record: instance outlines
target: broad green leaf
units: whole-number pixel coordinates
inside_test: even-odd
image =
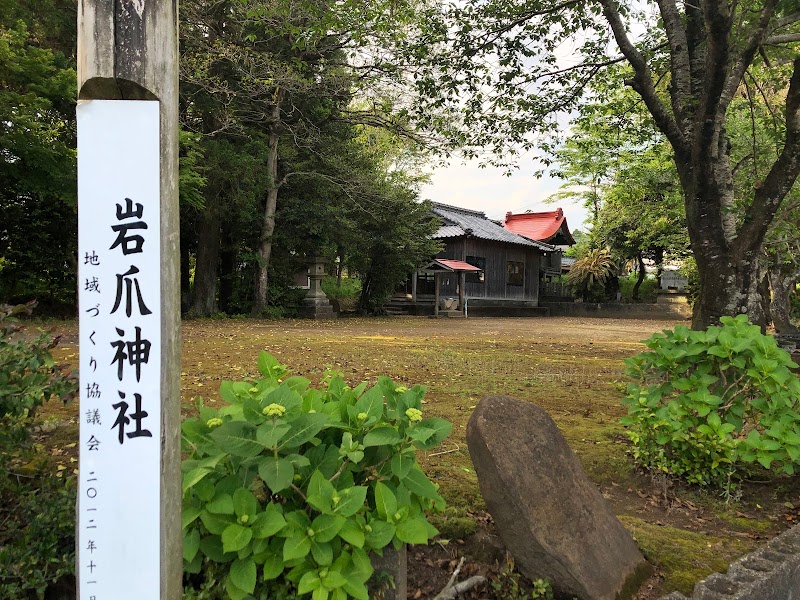
[[[338,571],[334,569],[329,569],[327,574],[322,578],[322,582],[324,586],[330,589],[341,587],[345,585],[346,581],[345,577]]]
[[[203,509],[200,507],[188,505],[184,504],[182,514],[182,529],[185,529],[199,517]]]
[[[277,578],[283,573],[284,567],[284,563],[280,556],[275,554],[269,554],[264,562],[263,571],[263,577],[266,582]]]
[[[268,504],[264,512],[260,513],[253,522],[251,526],[254,537],[259,539],[269,537],[274,535],[283,529],[286,525],[286,521],[283,515],[282,510],[278,505],[272,504]]]
[[[422,521],[422,517],[415,517],[397,524],[396,529],[396,536],[403,542],[410,544],[425,544],[428,540],[427,529]]]
[[[280,448],[285,449],[289,449],[298,447],[310,440],[323,428],[328,419],[327,415],[318,413],[304,414],[297,417],[291,424],[291,428],[281,440]]]
[[[207,510],[203,510],[200,514],[201,521],[209,532],[215,535],[221,535],[224,530],[232,523],[234,522],[234,516],[220,515],[211,513]]]
[[[258,427],[256,434],[257,441],[265,447],[271,449],[277,446],[282,438],[290,429],[290,425],[278,419],[274,420],[270,419]]]
[[[304,557],[310,552],[311,546],[311,541],[307,536],[305,532],[297,532],[286,539],[283,549],[283,554],[284,562]]]
[[[352,550],[351,561],[351,565],[349,567],[343,567],[339,570],[345,571],[359,578],[360,582],[366,582],[370,577],[374,571],[370,557],[366,551],[357,548]]]
[[[267,378],[274,378],[277,371],[282,370],[278,361],[275,357],[264,351],[259,353],[258,362],[258,368],[262,375]]]
[[[202,480],[205,476],[211,472],[211,469],[199,467],[192,470],[184,474],[182,483],[183,493],[185,495],[187,491]]]
[[[283,406],[286,410],[286,416],[296,414],[302,406],[302,396],[286,382],[281,385],[266,396],[262,402],[262,406],[267,406],[274,403]]]
[[[424,448],[428,449],[436,446],[449,436],[452,430],[452,423],[444,419],[438,418],[428,418],[422,420],[417,426],[432,430],[434,432],[424,443]]]
[[[435,486],[427,477],[418,465],[414,465],[409,471],[408,475],[402,482],[410,492],[419,496],[433,499],[437,497],[438,493]]]
[[[233,495],[233,506],[235,514],[240,517],[246,515],[251,518],[254,518],[259,508],[258,501],[253,493],[249,489],[240,488],[235,491]]]
[[[392,456],[390,465],[392,474],[402,481],[408,474],[411,468],[415,462],[415,458],[413,454],[401,453],[397,453]]]
[[[323,543],[319,543],[313,540],[312,539],[311,554],[315,562],[321,566],[330,566],[333,560],[333,549],[332,544],[327,542]]]
[[[229,572],[225,582],[225,588],[230,600],[245,600],[249,594],[249,593],[235,585]]]
[[[312,592],[312,600],[328,600],[329,594],[330,596],[330,591],[325,587],[321,585],[321,586],[316,589]]]
[[[299,595],[303,595],[313,591],[320,586],[320,579],[316,571],[307,571],[301,578],[297,585]]]
[[[355,414],[366,413],[368,417],[365,423],[373,422],[378,420],[382,417],[384,409],[384,399],[383,394],[378,386],[374,386],[360,397],[355,404]]]
[[[353,546],[359,548],[363,548],[365,541],[365,537],[364,532],[357,522],[352,519],[347,519],[347,520],[338,534],[340,537]]]
[[[232,421],[223,424],[212,431],[211,436],[216,443],[223,451],[236,456],[244,458],[256,456],[263,451],[263,446],[256,441],[256,426],[250,423],[241,421]]]
[[[402,439],[397,430],[393,427],[388,426],[374,429],[365,435],[362,443],[364,447],[380,446],[385,445],[393,445],[399,443]]]
[[[323,514],[318,516],[312,521],[311,528],[314,532],[313,537],[315,541],[322,543],[331,541],[339,532],[346,521],[345,517],[334,515],[329,515]]]
[[[211,560],[218,563],[225,563],[230,562],[237,556],[233,553],[224,553],[222,543],[218,536],[215,535],[202,538],[200,544],[200,549],[203,554]]]
[[[237,559],[232,562],[230,569],[230,576],[232,581],[236,587],[250,594],[255,590],[257,575],[257,569],[256,564],[252,557],[244,559]]]
[[[332,507],[335,514],[345,517],[349,517],[355,514],[365,505],[368,488],[365,486],[356,486],[338,491],[339,501]]]
[[[299,394],[301,394],[308,388],[311,383],[309,379],[299,376],[293,376],[288,378],[284,381],[284,385],[285,385],[293,391]]]
[[[375,501],[378,514],[385,520],[391,519],[397,510],[397,502],[394,494],[386,485],[381,482],[377,482],[375,486]]]
[[[311,475],[307,489],[309,503],[322,512],[332,512],[332,501],[335,494],[336,490],[332,483],[318,470]]]
[[[416,446],[420,448],[426,447],[429,440],[433,439],[436,433],[435,429],[417,424],[408,429],[407,432],[408,436],[414,441]]]
[[[252,538],[252,530],[237,523],[233,523],[226,528],[222,533],[221,537],[223,545],[224,552],[237,552],[249,544]]]
[[[234,507],[232,498],[229,494],[223,493],[218,493],[211,502],[206,505],[206,510],[212,513],[217,514],[231,515],[234,514]]]
[[[358,581],[357,577],[352,576],[347,578],[346,582],[343,588],[345,592],[356,600],[369,600],[369,594],[366,585],[362,582]]]
[[[271,456],[267,456],[262,458],[259,464],[258,473],[273,493],[277,493],[284,489],[288,488],[292,482],[294,474],[294,468],[291,462],[284,458],[275,458]]]
[[[242,410],[244,418],[249,422],[258,426],[262,424],[267,420],[267,416],[263,414],[261,405],[258,399],[254,397],[247,397],[242,402]]]
[[[199,551],[201,535],[198,529],[194,529],[184,535],[183,542],[183,557],[186,562],[192,562]]]
[[[233,386],[233,382],[229,381],[223,381],[220,385],[219,392],[222,399],[226,402],[230,404],[236,404],[239,402],[239,398],[234,391]]]
[[[366,533],[366,542],[373,550],[379,550],[383,548],[391,542],[395,535],[395,527],[390,523],[376,519],[369,523],[371,530]]]

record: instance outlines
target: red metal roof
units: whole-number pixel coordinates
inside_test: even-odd
[[[505,219],[504,226],[509,231],[533,240],[551,243],[571,245],[575,243],[567,225],[562,209],[558,207],[556,211],[515,214],[508,212]],[[552,241],[560,232],[562,240]]]
[[[481,269],[463,261],[446,259],[435,259],[433,262],[437,263],[453,271],[481,271]]]

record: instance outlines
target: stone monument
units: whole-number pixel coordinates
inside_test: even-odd
[[[586,600],[621,600],[630,597],[650,570],[630,535],[616,518],[596,486],[587,477],[578,459],[569,447],[552,419],[545,411],[531,403],[508,397],[484,397],[467,423],[467,442],[482,494],[504,544],[513,556],[520,571],[530,579],[547,578],[557,593]]]

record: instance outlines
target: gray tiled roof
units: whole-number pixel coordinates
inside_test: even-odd
[[[485,213],[433,202],[432,207],[433,212],[443,220],[443,226],[432,236],[436,239],[458,237],[469,235],[481,239],[502,242],[524,246],[534,247],[544,251],[555,251],[555,247],[542,242],[534,241],[506,230],[501,224],[486,217]]]

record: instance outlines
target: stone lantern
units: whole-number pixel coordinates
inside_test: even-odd
[[[336,318],[337,315],[322,288],[322,280],[325,274],[325,258],[317,256],[311,259],[309,267],[309,288],[308,292],[304,298],[299,313],[302,318],[323,319]]]

